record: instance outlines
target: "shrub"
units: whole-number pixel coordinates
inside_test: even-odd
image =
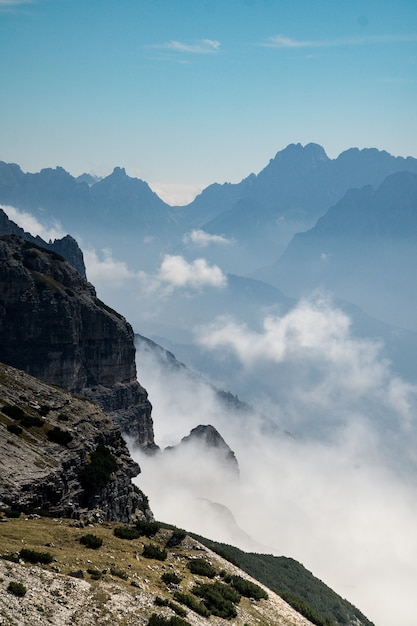
[[[7,588],[7,591],[18,597],[22,597],[27,593],[27,589],[24,584],[14,581],[10,581],[10,582]]]
[[[63,446],[66,446],[72,441],[73,437],[69,432],[61,429],[60,427],[56,426],[52,430],[48,431],[47,436],[49,441],[59,444]]]
[[[16,435],[19,436],[21,435],[23,431],[21,427],[14,423],[12,423],[7,425],[7,430],[11,433]]]
[[[174,595],[174,599],[182,604],[183,604],[195,612],[203,617],[210,617],[210,612],[207,608],[202,602],[198,601],[196,597],[188,593],[179,592],[177,591]]]
[[[60,413],[57,419],[60,421],[67,422],[69,421],[69,417],[65,414],[64,413]]]
[[[4,414],[13,419],[18,420],[22,419],[26,414],[21,408],[15,405],[4,405],[1,410]]]
[[[160,528],[160,524],[157,522],[138,521],[136,524],[136,529],[140,532],[140,536],[145,536],[149,538],[155,536],[157,532],[158,532]]]
[[[80,483],[88,496],[94,495],[106,486],[110,480],[111,475],[117,468],[117,462],[107,447],[103,445],[99,445],[91,455],[89,463],[81,468],[79,474]]]
[[[205,576],[209,578],[214,578],[216,574],[216,570],[212,567],[210,563],[204,559],[200,558],[191,560],[186,564],[188,568],[193,574],[198,575]]]
[[[128,575],[122,570],[118,569],[114,567],[111,567],[110,570],[110,574],[119,578],[126,580],[128,579]]]
[[[45,422],[42,418],[38,416],[24,415],[25,416],[20,419],[20,424],[25,428],[37,427],[41,427],[43,426]]]
[[[182,579],[178,575],[173,572],[166,572],[162,574],[161,579],[164,583],[168,585],[171,584],[178,584],[180,583]]]
[[[3,511],[7,518],[19,518],[21,514],[21,513],[19,510],[10,508],[11,509],[6,509]]]
[[[225,619],[231,619],[237,616],[237,611],[235,605],[239,603],[241,596],[236,590],[229,586],[219,582],[216,582],[212,584],[204,584],[195,586],[192,592],[203,599],[205,605],[212,614]]]
[[[88,535],[83,535],[80,539],[80,543],[91,549],[97,549],[101,547],[103,543],[103,540],[97,536],[93,534],[86,534]]]
[[[175,616],[168,618],[163,617],[156,614],[152,614],[148,621],[147,626],[191,626],[187,621]]]
[[[232,586],[243,596],[255,599],[255,600],[266,599],[269,597],[265,590],[248,580],[241,577],[233,574],[231,582]]]
[[[149,544],[144,546],[143,552],[143,556],[146,558],[154,559],[158,560],[163,561],[167,558],[167,553],[165,549],[161,549],[157,546],[153,544]]]
[[[89,568],[88,567],[87,572],[91,577],[93,580],[97,580],[101,579],[102,575],[102,572],[99,570],[95,568]]]
[[[19,551],[19,557],[25,561],[35,564],[39,563],[42,564],[50,564],[53,560],[53,555],[47,552],[38,552],[34,550],[24,548]]]
[[[134,527],[125,526],[121,527],[115,527],[113,533],[116,537],[123,539],[130,540],[137,539],[142,536],[141,535],[140,530],[139,532],[137,528]]]
[[[171,536],[168,540],[166,544],[166,548],[171,548],[180,545],[183,540],[186,536],[186,532],[184,530],[180,529],[174,529],[174,530]]]

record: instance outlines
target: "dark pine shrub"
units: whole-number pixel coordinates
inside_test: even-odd
[[[6,415],[11,418],[16,420],[20,420],[27,415],[26,414],[20,407],[19,407],[15,405],[4,405],[1,410]]]
[[[202,558],[199,558],[191,560],[186,564],[191,573],[198,575],[204,576],[210,578],[214,578],[216,575],[216,571],[209,562]]]
[[[9,432],[15,435],[20,436],[22,433],[23,432],[22,428],[18,425],[14,423],[10,423],[12,424],[8,424],[7,427],[8,432]]]
[[[164,572],[161,577],[161,579],[164,583],[168,585],[171,584],[178,584],[180,583],[182,579],[176,573],[172,572]]]
[[[195,612],[203,617],[210,617],[210,612],[206,606],[201,602],[193,595],[189,593],[184,593],[178,591],[174,593],[174,599],[178,602],[186,606]]]
[[[88,568],[87,571],[87,573],[91,576],[92,580],[100,580],[102,576],[102,572],[99,570],[95,568]]]
[[[25,561],[34,564],[40,563],[41,564],[50,564],[53,560],[53,555],[47,552],[40,552],[33,550],[24,548],[19,551],[19,557]]]
[[[156,614],[152,614],[147,623],[147,626],[191,626],[189,622],[180,618],[180,617],[175,616],[168,618],[163,617]]]
[[[238,604],[241,598],[240,593],[228,585],[218,582],[210,584],[210,583],[195,586],[192,591],[196,595],[202,598],[203,602],[213,616],[214,615],[226,619],[234,619],[237,615],[235,604]]]
[[[103,445],[99,445],[90,457],[90,462],[82,467],[79,472],[79,480],[88,497],[89,496],[95,495],[109,483],[112,474],[117,468],[117,462],[107,447]]]
[[[24,584],[14,581],[10,581],[10,582],[7,588],[7,591],[18,597],[22,597],[27,593],[27,589]]]
[[[144,546],[143,552],[143,556],[146,558],[159,560],[160,561],[164,561],[167,557],[167,553],[165,549],[161,549],[157,546],[153,544],[149,544]]]
[[[103,540],[99,537],[93,534],[85,534],[87,535],[83,535],[80,539],[80,543],[91,549],[98,549],[102,546],[103,542]]]
[[[175,547],[181,544],[181,543],[186,536],[186,532],[184,530],[180,529],[174,529],[171,536],[168,540],[165,547],[170,548]]]
[[[160,524],[157,522],[150,522],[141,520],[136,522],[136,529],[140,532],[140,536],[145,536],[149,538],[155,536],[160,529]]]
[[[255,599],[253,600],[267,599],[268,595],[265,590],[248,580],[241,577],[242,576],[233,575],[231,581],[232,586],[243,596]]]
[[[63,446],[66,446],[72,441],[73,437],[69,432],[61,429],[60,427],[56,426],[52,430],[48,431],[47,436],[49,441],[59,444]]]
[[[140,532],[137,528],[126,526],[121,527],[114,527],[113,534],[117,537],[122,539],[131,540],[137,539],[142,536]]]
[[[128,579],[128,575],[122,570],[119,569],[115,567],[111,567],[110,570],[110,574],[124,580],[126,580]]]

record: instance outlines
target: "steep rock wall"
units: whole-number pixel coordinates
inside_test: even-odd
[[[52,383],[72,392],[84,395],[98,403],[136,444],[145,448],[154,448],[154,441],[151,407],[146,390],[137,382],[133,330],[123,317],[100,301],[97,297],[94,287],[57,253],[49,251],[19,237],[12,235],[0,237],[0,360],[47,382]]]

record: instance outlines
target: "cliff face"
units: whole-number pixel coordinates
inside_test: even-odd
[[[74,268],[55,252],[49,251],[19,237],[12,235],[0,237],[0,360],[47,382],[52,383],[74,393],[81,394],[97,402],[137,444],[146,448],[154,447],[153,427],[150,406],[145,389],[137,382],[133,330],[123,317],[97,299],[94,288]]]
[[[128,522],[138,517],[151,518],[152,514],[148,507],[147,500],[132,484],[131,479],[140,473],[139,466],[132,460],[118,427],[96,404],[49,385],[18,370],[0,363],[0,502],[13,508],[46,509],[54,516],[73,517],[94,516],[95,520]],[[107,472],[99,473],[96,462],[100,454],[109,464]]]

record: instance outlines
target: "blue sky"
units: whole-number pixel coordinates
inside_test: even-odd
[[[117,165],[126,167],[127,173],[144,179],[157,190],[186,198],[186,192],[214,182],[237,182],[250,173],[260,171],[276,153],[290,143],[318,142],[332,158],[349,147],[378,147],[394,154],[417,156],[417,1],[411,0],[33,0],[0,0],[0,160],[18,163],[25,172],[60,165],[75,175],[87,171],[104,176]]]

